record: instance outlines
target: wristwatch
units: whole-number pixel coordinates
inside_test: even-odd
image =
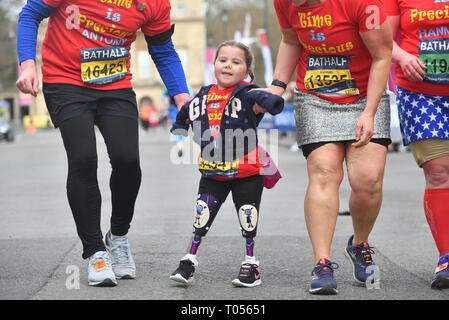
[[[287,84],[281,81],[280,80],[274,79],[271,84],[271,85],[280,87],[284,89],[285,90],[287,86]]]

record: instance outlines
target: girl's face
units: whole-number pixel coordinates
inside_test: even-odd
[[[217,84],[220,90],[231,87],[239,83],[245,79],[249,75],[249,70],[246,64],[245,55],[244,51],[238,47],[232,46],[223,46],[219,51],[216,59],[214,63],[214,74],[217,80]]]

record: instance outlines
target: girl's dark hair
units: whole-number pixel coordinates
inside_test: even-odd
[[[249,47],[244,44],[243,43],[232,40],[227,40],[229,41],[225,41],[218,45],[214,59],[214,64],[218,56],[218,54],[221,48],[225,46],[231,46],[239,48],[243,50],[244,52],[245,59],[246,65],[249,71],[249,75],[252,83],[254,80],[254,74],[252,70],[252,65],[254,58],[254,56],[249,48]]]

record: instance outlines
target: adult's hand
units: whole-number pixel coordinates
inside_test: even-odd
[[[275,95],[282,96],[284,89],[280,87],[275,86],[271,86],[268,88],[258,88],[250,90],[251,91],[259,90],[268,92]],[[267,110],[259,105],[260,104],[255,103],[253,106],[253,111],[255,114],[262,113],[266,113],[267,111]]]
[[[393,43],[392,57],[392,61],[398,64],[401,68],[404,74],[408,80],[417,82],[422,81],[425,74],[426,67],[421,60],[417,57],[407,52],[400,47],[395,40]],[[400,29],[400,21],[401,17],[398,15],[394,16],[388,16],[387,19],[392,33],[393,39],[395,39]]]
[[[36,69],[35,62],[33,59],[29,59],[22,62],[20,66],[21,66],[22,71],[16,83],[16,85],[21,92],[30,94],[36,97],[38,92],[39,81]]]
[[[407,79],[411,81],[417,82],[422,81],[425,74],[425,69],[428,69],[421,60],[417,57],[407,52],[402,51],[399,59],[399,63],[402,70]]]
[[[356,142],[351,145],[357,148],[367,145],[374,134],[374,119],[381,98],[385,88],[390,70],[393,43],[390,26],[386,20],[377,27],[363,32],[359,33],[372,58],[367,89],[366,104],[364,110],[358,120],[356,127]]]
[[[177,106],[178,110],[179,111],[183,105],[191,100],[193,100],[192,99],[188,93],[181,93],[174,96],[173,97],[174,100]]]
[[[374,115],[368,114],[370,113],[363,112],[359,118],[357,123],[356,130],[356,142],[352,143],[352,147],[358,148],[363,146],[369,143],[370,140],[374,134]]]

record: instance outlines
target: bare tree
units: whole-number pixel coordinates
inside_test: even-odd
[[[17,22],[20,9],[24,5],[24,0],[2,0],[0,4],[0,83],[0,90],[10,89],[10,88],[14,87],[17,74],[17,57],[16,46]]]
[[[245,21],[245,16],[248,12],[252,17],[251,29],[251,37],[257,37],[257,29],[268,29],[268,39],[272,55],[273,65],[274,65],[281,38],[281,35],[272,1],[260,0],[248,0],[244,1],[238,0],[206,0],[207,6],[206,20],[208,37],[207,38],[207,46],[216,46],[223,41],[234,38],[234,33],[238,30],[243,32]],[[264,64],[261,52],[258,43],[254,43],[251,48],[255,56],[254,72],[255,76],[255,82],[264,87]]]

